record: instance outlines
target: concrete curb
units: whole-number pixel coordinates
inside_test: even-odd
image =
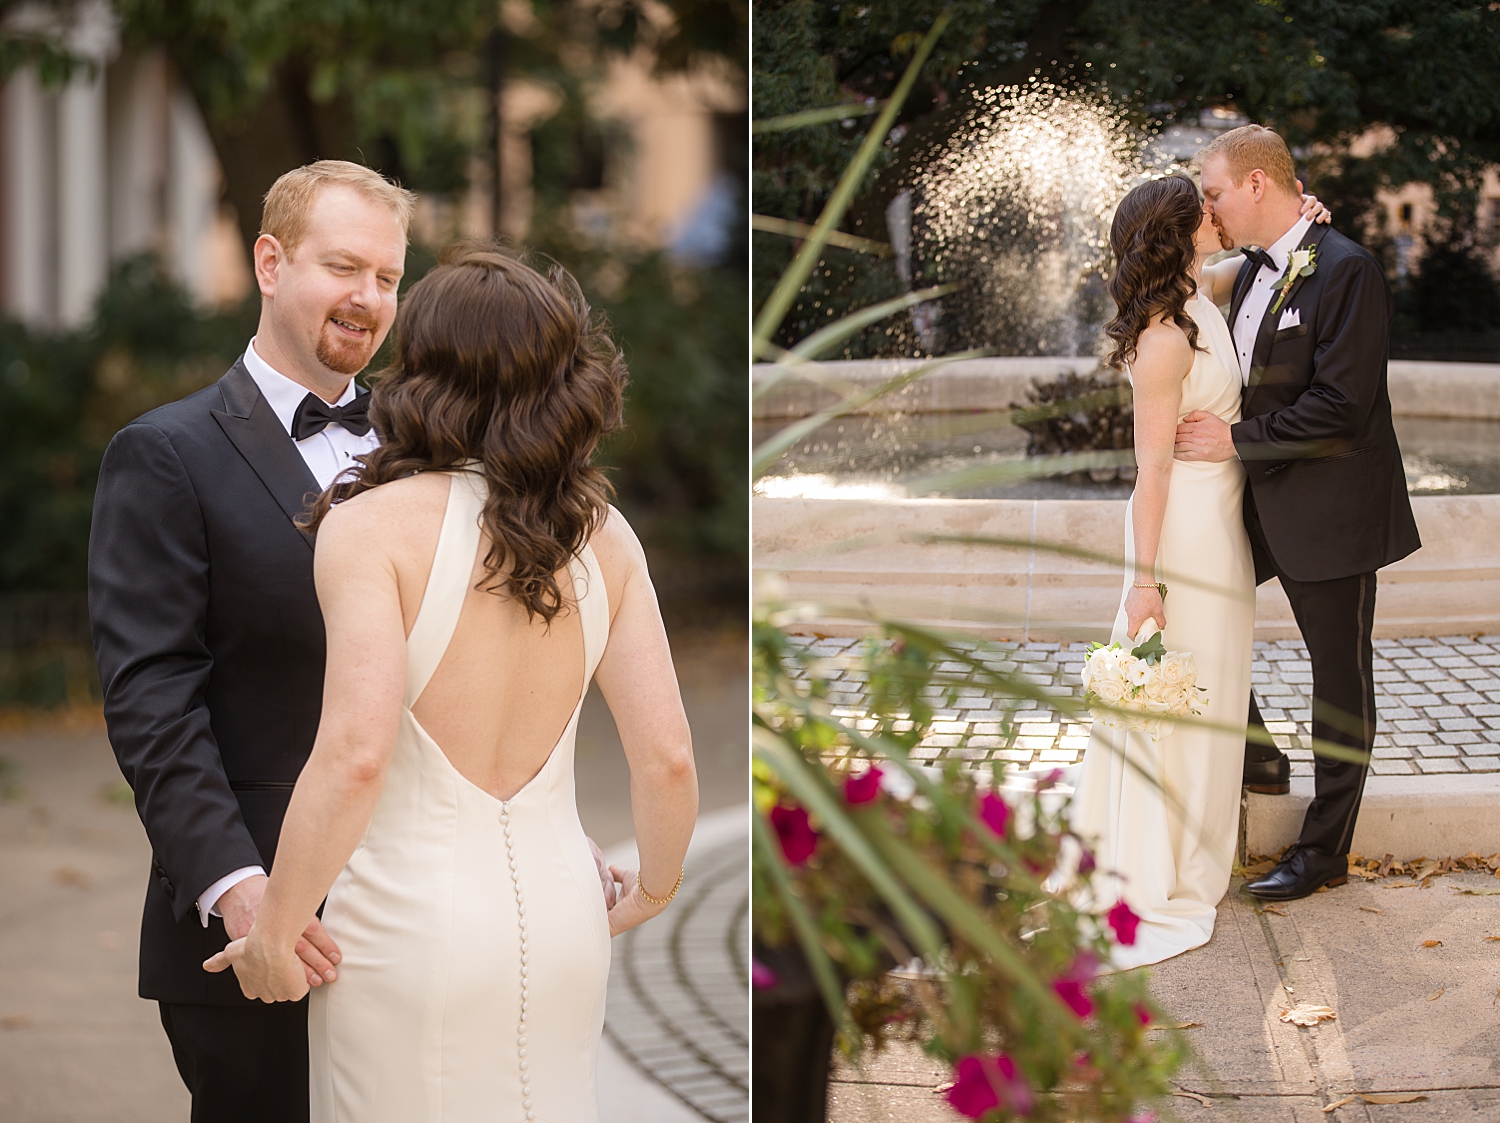
[[[1474,774],[1368,777],[1352,844],[1353,852],[1378,858],[1389,852],[1401,860],[1420,856],[1435,857],[1459,856],[1472,851],[1489,854],[1500,851],[1500,774]],[[1275,796],[1247,793],[1245,817],[1245,848],[1252,854],[1273,854],[1296,840],[1307,807],[1313,798],[1314,780],[1309,777],[1293,777],[1289,795]]]

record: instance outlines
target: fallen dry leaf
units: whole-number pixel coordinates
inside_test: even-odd
[[[1445,992],[1446,987],[1440,987],[1439,989],[1431,994],[1427,995],[1427,1001],[1433,1001],[1441,997]]]
[[[1358,911],[1364,911],[1380,915],[1384,915],[1385,914],[1383,909],[1367,906],[1359,906]]]
[[[1419,1093],[1396,1093],[1355,1093],[1358,1097],[1366,1103],[1375,1104],[1393,1104],[1417,1102],[1427,1100],[1427,1095]]]
[[[1458,895],[1488,896],[1493,895],[1500,895],[1500,889],[1485,889],[1481,888],[1477,889],[1473,888],[1458,890],[1454,887]]]
[[[1306,1027],[1314,1027],[1324,1020],[1336,1020],[1336,1013],[1329,1007],[1304,1003],[1301,1003],[1289,1010],[1283,1010],[1280,1014],[1280,1020],[1288,1023]]]
[[[1424,948],[1442,947],[1442,941],[1440,940],[1430,939],[1423,942],[1420,946]]]
[[[1266,905],[1259,911],[1267,913],[1271,913],[1278,916],[1288,917],[1289,915],[1284,906],[1276,905]]]
[[[1349,867],[1348,873],[1366,880],[1375,880],[1380,876],[1376,873],[1363,868],[1352,866]]]
[[[29,1013],[21,1012],[0,1017],[0,1025],[7,1029],[19,1029],[30,1025],[33,1019]]]
[[[1384,857],[1379,866],[1377,871],[1381,877],[1387,876],[1391,871],[1393,864],[1394,856],[1388,852]]]
[[[1383,886],[1384,889],[1392,891],[1419,887],[1417,883],[1413,882],[1400,884]]]
[[[1488,942],[1500,942],[1500,936],[1492,935],[1484,936],[1484,940]]]
[[[957,1082],[953,1081],[948,1081],[935,1086],[932,1090],[932,1094],[944,1094],[953,1088]]]
[[[1359,1097],[1356,1095],[1350,1095],[1324,1106],[1321,1110],[1324,1114],[1330,1113],[1338,1108],[1355,1102]]]
[[[1179,1022],[1176,1027],[1179,1030],[1203,1027],[1201,1022]]]

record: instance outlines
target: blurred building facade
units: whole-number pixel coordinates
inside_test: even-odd
[[[85,0],[62,35],[72,51],[93,61],[92,72],[77,72],[63,88],[45,87],[33,70],[21,69],[0,89],[0,309],[8,316],[41,329],[67,329],[85,323],[112,264],[140,253],[154,254],[202,307],[222,306],[242,300],[254,283],[233,210],[224,199],[221,170],[200,113],[162,53],[122,50],[114,17],[104,0]],[[573,219],[585,233],[642,247],[676,249],[688,261],[710,252],[729,222],[742,220],[722,138],[747,111],[742,77],[712,71],[657,77],[648,53],[613,60],[595,87],[592,110],[620,135],[599,184],[574,192]],[[530,129],[557,109],[559,95],[523,76],[505,83],[502,99],[500,232],[524,242],[533,216]],[[435,246],[455,236],[486,236],[495,232],[493,186],[481,153],[467,198],[422,198],[413,238]],[[10,17],[40,23],[57,17],[43,4]],[[524,23],[524,10],[507,4],[511,21]]]

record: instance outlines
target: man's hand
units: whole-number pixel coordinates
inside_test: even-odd
[[[586,836],[596,867],[601,883],[607,910],[614,908],[617,901],[617,894],[615,880],[600,848],[594,840]]]
[[[1220,463],[1235,459],[1238,455],[1233,442],[1229,425],[1216,415],[1202,411],[1194,411],[1186,416],[1179,424],[1176,431],[1174,450],[1174,458],[1179,460]]]
[[[255,875],[239,882],[224,892],[216,904],[224,920],[226,930],[232,942],[246,937],[251,930],[269,879],[264,875]],[[296,955],[302,961],[308,984],[315,987],[335,980],[337,976],[335,965],[341,961],[341,953],[336,944],[321,926],[321,922],[315,916],[295,946]]]

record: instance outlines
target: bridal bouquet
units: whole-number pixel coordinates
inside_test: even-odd
[[[1196,685],[1196,668],[1192,652],[1166,652],[1154,621],[1148,621],[1136,638],[1136,646],[1128,650],[1120,643],[1091,645],[1081,675],[1085,701],[1091,705],[1094,719],[1105,727],[1143,732],[1154,739],[1171,730],[1170,718],[1200,714],[1207,701],[1207,690]]]

